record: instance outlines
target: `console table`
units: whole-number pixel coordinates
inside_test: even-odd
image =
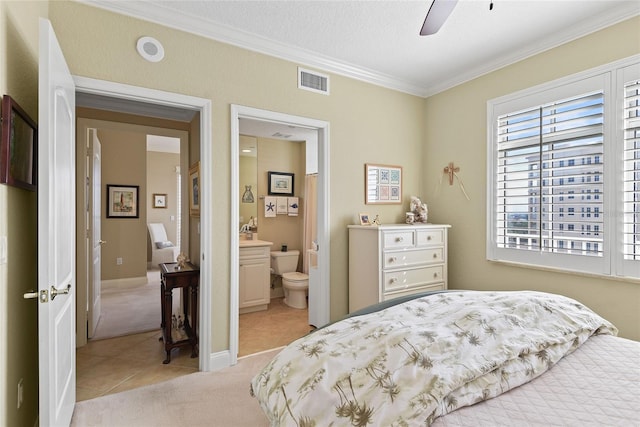
[[[168,364],[171,360],[171,350],[177,347],[191,346],[192,350],[191,357],[194,358],[198,356],[198,338],[197,334],[198,320],[199,268],[187,262],[184,268],[177,269],[177,263],[160,263],[161,275],[161,321],[162,335],[159,339],[164,341],[166,357],[162,364]],[[173,288],[181,288],[184,321],[185,339],[173,340],[172,331]]]

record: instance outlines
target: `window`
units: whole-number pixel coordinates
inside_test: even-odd
[[[640,278],[640,55],[628,60],[606,66],[488,102],[489,137],[488,141],[489,205],[487,255],[490,260],[515,262],[567,270]],[[624,221],[618,224],[616,212],[624,212]]]

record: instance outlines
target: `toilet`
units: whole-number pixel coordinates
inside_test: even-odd
[[[287,306],[294,308],[303,309],[307,308],[307,301],[306,296],[308,288],[308,275],[296,271],[298,263],[299,251],[295,250],[291,250],[286,252],[278,251],[271,252],[271,264],[274,274],[282,276],[282,283],[285,297],[284,301]]]

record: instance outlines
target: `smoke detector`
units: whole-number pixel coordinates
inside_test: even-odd
[[[157,62],[161,61],[164,57],[164,49],[161,43],[157,39],[147,36],[145,36],[138,39],[136,48],[138,53],[146,60],[150,62]]]

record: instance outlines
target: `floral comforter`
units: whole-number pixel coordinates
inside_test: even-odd
[[[465,406],[493,397],[538,377],[594,334],[618,334],[614,326],[577,301],[561,296],[532,291],[512,292],[460,291],[426,296],[373,313],[343,320],[297,340],[282,350],[251,382],[251,389],[273,426],[396,426],[429,425],[438,417]]]

